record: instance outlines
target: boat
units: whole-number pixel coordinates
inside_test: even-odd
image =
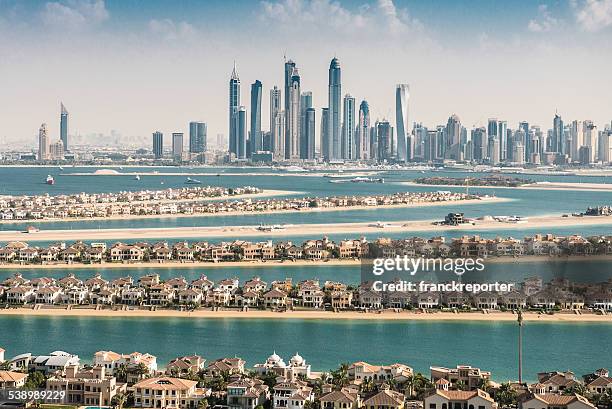
[[[140,176],[138,175],[137,175],[133,178],[138,181],[140,180]]]
[[[202,184],[202,182],[196,179],[195,179],[188,177],[187,178],[184,184]]]
[[[48,175],[46,179],[46,182],[44,182],[48,185],[53,185],[55,184],[55,180],[54,179],[51,175]]]

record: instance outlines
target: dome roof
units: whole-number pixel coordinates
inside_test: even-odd
[[[304,362],[304,358],[302,357],[297,353],[290,359],[291,364],[296,365],[302,365]]]

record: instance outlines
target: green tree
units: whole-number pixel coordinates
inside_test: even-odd
[[[203,399],[199,401],[197,407],[199,409],[208,409],[209,405],[208,401],[207,399]]]
[[[42,372],[36,371],[29,373],[25,383],[25,388],[28,389],[37,389],[44,388],[44,387],[46,383],[46,378],[45,376]]]
[[[112,403],[115,408],[119,409],[123,409],[124,406],[128,400],[128,393],[117,393],[112,399]]]

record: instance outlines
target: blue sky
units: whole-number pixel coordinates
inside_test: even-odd
[[[343,70],[343,92],[369,101],[375,119],[385,117],[393,120],[393,87],[398,82],[411,84],[411,119],[432,126],[445,122],[449,115],[456,112],[467,127],[483,124],[491,116],[508,119],[510,127],[524,119],[547,128],[556,108],[567,119],[593,119],[602,127],[612,119],[612,84],[610,80],[612,27],[612,0],[497,1],[493,0],[452,1],[448,0],[275,0],[203,1],[137,0],[0,0],[0,55],[6,58],[0,66],[0,88],[6,102],[0,112],[0,140],[32,140],[41,122],[48,122],[52,134],[56,133],[59,102],[64,101],[72,116],[72,131],[109,133],[113,129],[125,135],[148,135],[158,128],[164,132],[185,131],[188,120],[207,120],[210,136],[227,132],[227,80],[235,59],[241,79],[243,104],[248,105],[249,84],[258,78],[265,84],[263,125],[267,124],[267,90],[281,84],[283,55],[295,59],[301,72],[303,89],[312,91],[316,108],[326,107],[327,66],[334,55],[339,56]]]

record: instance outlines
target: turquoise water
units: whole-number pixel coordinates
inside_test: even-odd
[[[458,364],[471,364],[493,372],[493,378],[497,380],[517,379],[516,350],[517,329],[515,323],[483,322],[403,322],[343,320],[303,320],[293,319],[271,320],[168,318],[134,319],[130,318],[52,317],[23,317],[12,316],[0,318],[0,345],[7,350],[7,357],[23,352],[44,353],[59,349],[77,354],[89,362],[94,352],[101,349],[128,352],[135,350],[155,354],[160,365],[164,365],[175,356],[197,353],[209,360],[220,357],[238,355],[246,359],[249,366],[262,362],[274,351],[287,359],[298,351],[317,370],[328,370],[343,362],[350,362],[361,359],[374,363],[404,362],[421,372],[427,372],[430,365],[454,366]],[[589,373],[598,368],[612,366],[612,325],[588,323],[529,323],[524,328],[524,374],[527,379],[534,380],[539,371],[572,369],[578,375]]]
[[[588,205],[599,205],[612,203],[612,192],[537,191],[504,189],[483,189],[471,188],[470,192],[492,194],[513,199],[512,202],[396,209],[351,210],[332,212],[268,215],[255,215],[211,217],[193,217],[154,219],[39,223],[44,229],[119,228],[139,228],[150,227],[247,225],[287,223],[336,223],[362,221],[383,221],[441,218],[449,212],[459,209],[469,216],[515,214],[527,216],[583,211]],[[142,181],[136,181],[130,176],[66,176],[61,173],[74,172],[93,172],[95,168],[69,168],[62,172],[57,168],[0,168],[0,194],[65,193],[153,189],[159,189],[184,186],[185,176],[143,176]],[[312,196],[384,194],[400,191],[429,191],[438,189],[429,187],[405,186],[396,183],[428,175],[442,175],[465,176],[460,172],[434,172],[396,171],[383,173],[387,184],[377,184],[329,183],[328,178],[293,175],[287,176],[206,176],[198,177],[203,183],[228,187],[248,184],[266,189],[297,191]],[[151,171],[155,169],[161,172],[222,172],[242,173],[249,172],[274,172],[268,169],[218,169],[152,168],[130,169],[125,172]],[[596,183],[608,183],[609,177],[527,176],[535,180],[564,181],[568,182],[585,181]],[[0,230],[11,230],[22,229],[32,222],[17,224],[0,225]],[[53,186],[44,185],[43,180],[49,172],[56,175],[57,184]],[[463,191],[463,188],[439,188],[445,190]],[[476,172],[469,176],[478,176]]]

